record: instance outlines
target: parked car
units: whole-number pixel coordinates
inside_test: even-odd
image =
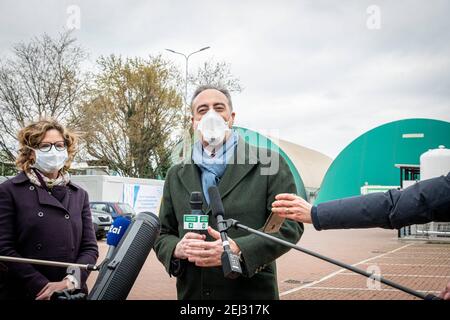
[[[91,209],[101,211],[110,214],[112,217],[114,219],[120,216],[125,217],[131,219],[135,217],[136,213],[133,208],[129,205],[125,203],[115,202],[101,202],[95,201],[97,202],[90,202],[90,205]]]
[[[92,218],[92,219],[97,240],[100,240],[104,238],[109,230],[113,221],[111,215],[102,211],[96,210],[91,208]]]

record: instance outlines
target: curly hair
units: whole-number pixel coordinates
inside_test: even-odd
[[[28,171],[35,162],[35,152],[31,149],[37,149],[40,143],[44,138],[47,132],[48,131],[54,129],[59,131],[63,137],[67,147],[68,159],[65,163],[63,170],[66,171],[69,169],[76,152],[79,135],[71,131],[60,124],[57,120],[52,118],[48,119],[42,119],[36,122],[34,122],[21,129],[18,134],[18,138],[20,146],[16,162],[16,166],[19,170]]]

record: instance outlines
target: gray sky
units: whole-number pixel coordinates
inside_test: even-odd
[[[81,46],[88,51],[92,62],[101,54],[119,54],[144,57],[161,53],[184,68],[184,58],[163,51],[168,48],[188,53],[205,46],[211,46],[210,50],[191,56],[189,66],[193,69],[207,59],[229,62],[234,75],[240,79],[245,91],[235,97],[233,102],[237,113],[236,124],[258,130],[277,130],[281,138],[312,148],[334,157],[349,143],[363,133],[386,122],[407,118],[430,118],[450,121],[450,1],[405,1],[288,1],[177,1],[131,1],[53,0],[41,1],[3,0],[0,4],[0,56],[8,55],[13,44],[43,33],[54,35],[63,30],[69,17],[67,9],[71,4],[80,7],[80,29],[74,32]],[[380,12],[379,21],[373,11],[367,12],[370,5],[376,5]],[[379,22],[379,29],[372,29]]]

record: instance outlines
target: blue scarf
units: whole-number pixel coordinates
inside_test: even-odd
[[[217,151],[214,157],[209,156],[205,151],[201,142],[202,141],[197,141],[194,145],[192,156],[192,161],[201,169],[201,178],[203,193],[208,205],[210,201],[209,199],[208,188],[214,185],[217,185],[224,173],[228,162],[232,157],[236,146],[238,142],[238,134],[232,131],[231,135],[227,141]]]

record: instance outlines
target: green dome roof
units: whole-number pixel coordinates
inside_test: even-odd
[[[450,146],[450,123],[445,121],[426,119],[406,119],[385,124],[369,131],[357,138],[344,149],[333,162],[327,172],[321,186],[316,203],[347,197],[359,195],[360,189],[366,182],[370,185],[400,186],[400,171],[394,164],[412,164],[419,165],[419,159],[421,154],[440,145]]]

